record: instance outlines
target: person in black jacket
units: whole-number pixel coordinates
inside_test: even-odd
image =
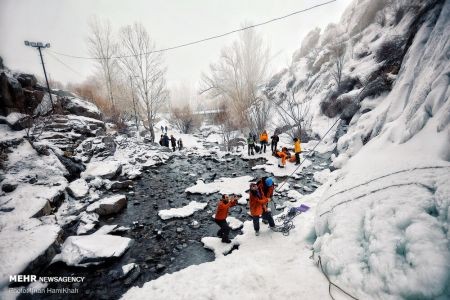
[[[168,138],[167,133],[165,133],[163,137],[163,146],[168,147],[169,147],[169,136]]]
[[[179,138],[177,142],[179,150],[181,151],[183,148],[183,143],[181,138]]]
[[[176,151],[176,140],[172,134],[170,140],[171,141],[171,145],[174,152]]]
[[[275,132],[271,138],[271,150],[273,154],[276,151],[278,142],[279,142],[279,137],[276,131]]]

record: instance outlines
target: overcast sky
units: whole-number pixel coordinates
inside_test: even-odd
[[[89,34],[88,19],[94,15],[110,20],[115,31],[124,25],[141,22],[147,29],[159,49],[185,43],[239,28],[245,22],[257,23],[321,3],[327,0],[254,0],[250,1],[240,0],[183,0],[176,1],[160,0],[132,0],[0,0],[0,53],[6,65],[11,69],[43,75],[37,51],[23,44],[23,40],[49,42],[53,51],[82,56],[89,56],[86,45],[86,38]],[[276,70],[286,67],[294,51],[299,48],[302,38],[314,27],[324,28],[329,22],[338,22],[342,13],[352,0],[338,0],[333,3],[283,20],[259,27],[257,31],[262,34],[271,47],[273,56],[272,68]],[[187,47],[165,52],[165,59],[168,69],[168,78],[169,86],[183,84],[194,86],[198,81],[202,71],[208,71],[209,64],[217,60],[221,48],[237,37],[238,34]],[[89,61],[58,56],[58,59],[72,68],[72,71],[47,53],[44,58],[51,78],[64,83],[70,82],[82,82],[93,70],[93,62]]]

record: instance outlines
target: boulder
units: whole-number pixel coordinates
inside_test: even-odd
[[[32,120],[30,116],[25,114],[19,113],[11,113],[6,117],[6,121],[12,130],[20,131],[21,130],[31,127],[32,123]]]
[[[13,192],[16,189],[18,185],[17,183],[4,183],[2,186],[2,191],[6,192],[7,193]]]
[[[103,235],[99,234],[97,235],[71,236],[67,238],[62,246],[61,253],[55,256],[54,261],[62,261],[71,266],[87,266],[93,264],[98,264],[112,258],[117,258],[123,255],[127,249],[131,246],[133,240],[128,238],[110,235]]]
[[[29,74],[21,73],[16,76],[16,78],[23,88],[28,88],[30,89],[35,87],[37,83],[37,80],[35,76],[31,74]]]
[[[84,179],[77,179],[69,184],[67,188],[68,193],[74,198],[76,199],[80,199],[84,197],[88,194],[89,190],[89,187],[87,183]]]
[[[25,99],[23,90],[18,80],[13,77],[9,72],[5,71],[0,73],[0,114],[7,115],[12,112],[16,112],[23,111],[25,107]]]
[[[75,97],[62,97],[61,100],[61,104],[64,110],[68,111],[71,114],[93,118],[98,120],[102,120],[102,115],[100,111],[95,104],[89,102]]]
[[[88,206],[86,210],[88,212],[94,212],[100,215],[100,216],[104,216],[118,213],[119,212],[124,208],[126,207],[127,203],[127,199],[125,195],[115,195],[110,197],[104,198]]]
[[[111,183],[109,189],[116,190],[122,189],[126,189],[130,186],[133,186],[133,181],[131,180],[126,180],[124,181],[116,181]]]
[[[87,168],[81,175],[82,177],[86,177],[90,176],[95,177],[100,177],[104,179],[111,179],[117,176],[121,172],[122,168],[122,166],[120,162],[116,161],[101,161],[97,162],[92,162],[88,164]]]

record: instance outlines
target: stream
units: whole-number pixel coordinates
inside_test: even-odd
[[[165,163],[146,170],[140,179],[136,180],[132,191],[127,192],[128,202],[127,208],[117,215],[100,220],[99,226],[115,224],[131,228],[120,236],[132,238],[134,242],[125,254],[118,259],[112,259],[100,265],[85,267],[69,267],[60,261],[51,265],[39,275],[44,276],[82,276],[86,277],[83,283],[58,283],[47,286],[53,288],[77,288],[80,293],[71,295],[70,299],[117,299],[132,286],[140,286],[165,274],[175,272],[189,266],[215,260],[213,252],[204,248],[201,239],[207,236],[215,236],[218,227],[212,218],[221,195],[217,193],[211,195],[187,194],[183,191],[194,184],[201,177],[207,183],[221,177],[236,177],[250,174],[255,177],[270,176],[264,170],[251,170],[253,166],[266,162],[264,158],[247,161],[235,156],[227,155],[228,161],[224,162],[211,157],[200,157],[193,155],[187,156],[174,156]],[[157,215],[159,210],[183,206],[194,200],[208,203],[207,207],[186,218],[163,220]],[[292,185],[297,184],[309,186],[313,192],[316,186],[312,178],[314,167],[325,162],[329,164],[329,154],[315,154],[313,165],[304,169],[302,177],[297,180],[291,178],[287,179]],[[114,271],[129,263],[136,263],[140,267],[124,278],[114,279]],[[230,215],[243,221],[250,220],[246,207],[239,205],[230,209]],[[32,299],[65,299],[68,294],[44,294],[42,295],[33,295]],[[76,226],[65,228],[64,237],[75,234]],[[230,239],[240,234],[241,230],[233,230],[230,234]],[[198,222],[200,227],[191,225],[194,220]],[[281,182],[283,178],[276,178],[276,182]],[[30,296],[22,296],[18,299],[26,299]],[[281,199],[284,193],[275,197]],[[108,192],[104,196],[114,193]],[[307,193],[299,189],[303,193]]]

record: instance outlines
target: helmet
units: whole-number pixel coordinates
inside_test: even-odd
[[[266,177],[265,184],[267,186],[272,186],[273,184],[274,183],[272,178],[268,177],[267,179]]]

